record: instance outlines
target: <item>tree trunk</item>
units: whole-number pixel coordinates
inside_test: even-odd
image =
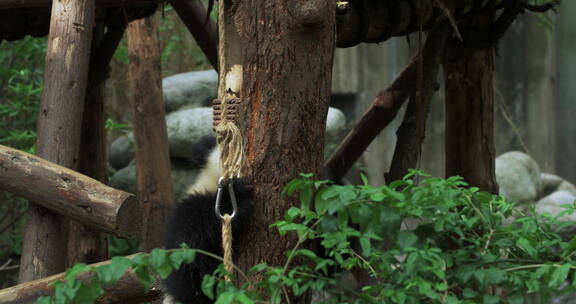
[[[78,172],[93,178],[105,184],[108,182],[106,147],[106,138],[104,104],[104,81],[100,82],[90,76],[87,88],[83,114]],[[68,220],[69,228],[67,252],[65,264],[67,269],[77,263],[94,263],[108,259],[108,244],[106,235],[92,228],[86,226],[74,220]],[[94,67],[95,57],[103,56],[96,51],[101,43],[105,25],[99,23],[94,30],[92,44],[92,52],[89,67]],[[96,79],[106,79],[102,75]]]
[[[256,200],[250,223],[246,233],[238,242],[239,250],[235,252],[237,264],[246,269],[258,263],[264,262],[270,265],[283,265],[286,260],[285,252],[294,247],[296,237],[280,238],[277,230],[268,228],[270,224],[282,218],[288,207],[299,203],[292,199],[281,199],[280,194],[285,184],[303,172],[319,173],[322,162],[325,124],[330,95],[331,73],[335,41],[335,2],[320,0],[244,1],[226,0],[220,1],[219,24],[219,52],[220,56],[219,100],[238,98],[240,102],[236,112],[236,120],[242,135],[249,180],[254,184]],[[291,303],[302,303],[305,299],[291,299]],[[253,279],[259,280],[259,275],[255,274]]]
[[[493,86],[494,64],[494,48],[483,49],[475,48],[463,44],[456,37],[448,42],[446,59],[443,64],[446,87],[446,176],[460,175],[472,186],[478,186],[481,190],[493,193],[498,193],[498,188],[495,176],[494,119],[494,91]],[[478,29],[487,29],[492,24],[493,14],[489,12],[474,18],[471,23]],[[482,38],[472,36],[468,39]],[[463,31],[468,30],[463,26]]]
[[[75,169],[77,166],[82,114],[87,78],[91,38],[94,25],[94,0],[62,1],[53,1],[52,6],[50,30],[44,77],[44,88],[42,93],[37,132],[37,155],[66,167]],[[24,235],[19,281],[23,282],[43,277],[63,271],[67,233],[63,231],[60,220],[56,215],[43,208],[32,205],[29,212],[28,221]]]
[[[134,108],[134,120],[135,154],[137,169],[137,196],[142,209],[143,223],[141,248],[146,251],[156,247],[161,247],[163,243],[163,228],[169,208],[173,203],[173,194],[170,171],[170,165],[164,104],[161,85],[162,81],[160,62],[160,52],[158,38],[158,26],[156,20],[152,16],[134,21],[128,25],[128,50],[130,63],[129,70],[130,87],[132,104]]]

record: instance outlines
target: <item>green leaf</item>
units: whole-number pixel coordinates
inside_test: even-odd
[[[216,279],[214,276],[210,275],[205,275],[202,280],[201,289],[202,291],[208,298],[213,299],[215,298],[214,289],[214,287],[216,283]]]
[[[497,296],[486,294],[483,297],[483,304],[496,304],[500,303],[500,298]]]
[[[228,304],[233,303],[233,301],[235,297],[235,293],[233,292],[228,291],[221,294],[220,295],[216,301],[215,304]]]
[[[516,245],[526,252],[530,257],[536,257],[537,253],[536,249],[533,247],[528,239],[522,237],[517,240]]]
[[[196,251],[192,249],[189,249],[185,248],[183,249],[179,249],[173,252],[169,255],[169,259],[173,269],[178,270],[181,266],[184,263],[189,264],[187,263],[192,263],[195,259]]]
[[[566,280],[568,276],[570,269],[571,264],[565,264],[557,268],[556,266],[556,268],[552,274],[551,278],[548,284],[549,287],[554,290],[558,289]]]

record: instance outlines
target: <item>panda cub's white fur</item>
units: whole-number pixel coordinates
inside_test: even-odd
[[[207,158],[207,162],[200,172],[194,184],[189,187],[186,192],[187,194],[202,193],[209,193],[217,191],[218,181],[223,174],[223,170],[220,164],[220,148],[217,146],[215,146],[210,153]]]

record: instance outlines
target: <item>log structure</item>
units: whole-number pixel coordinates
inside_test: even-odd
[[[138,214],[138,209],[135,197],[131,194],[107,186],[93,179],[61,166],[24,152],[0,145],[0,188],[35,202],[52,211],[81,222],[102,231],[108,232],[121,237],[137,237],[139,233],[140,221],[138,217],[133,215]],[[56,254],[62,255],[62,251]]]
[[[415,55],[407,66],[402,71],[388,88],[377,96],[373,103],[324,164],[324,175],[329,178],[336,180],[340,180],[359,158],[374,139],[396,116],[398,112],[404,103],[413,93],[417,91],[417,77],[419,65],[418,62],[421,55]],[[434,66],[444,49],[445,38],[442,39],[434,38],[427,40],[422,49],[423,71],[426,75],[426,78],[433,78],[435,69]]]
[[[158,288],[152,288],[147,293],[136,276],[132,271],[128,271],[116,284],[104,287],[104,294],[97,299],[95,304],[133,304],[138,303],[151,302],[160,298],[162,294]],[[64,279],[64,273],[60,273],[49,277],[28,282],[4,289],[0,290],[0,304],[32,304],[36,303],[37,298],[43,296],[50,296],[54,294],[54,288],[52,284],[57,281]],[[93,273],[80,273],[76,278],[82,281],[88,281],[93,277]],[[106,261],[90,265],[94,267],[102,266],[110,263],[110,261]],[[127,257],[130,259],[138,254]]]

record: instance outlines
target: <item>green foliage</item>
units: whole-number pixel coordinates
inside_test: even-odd
[[[288,209],[284,219],[273,224],[282,235],[293,233],[298,236],[298,243],[287,254],[287,262],[282,266],[256,265],[246,273],[235,269],[245,283],[240,287],[222,279],[226,273],[222,266],[212,275],[205,276],[202,287],[206,295],[220,303],[285,303],[289,294],[300,295],[310,291],[330,290],[330,295],[321,303],[525,303],[525,296],[540,298],[540,302],[547,303],[553,294],[574,292],[576,285],[575,259],[576,237],[566,243],[557,232],[566,225],[558,223],[557,218],[524,215],[515,210],[513,204],[500,197],[481,192],[477,188],[469,187],[458,177],[443,179],[427,177],[417,186],[412,178],[422,172],[413,171],[403,179],[388,186],[376,187],[369,185],[364,177],[364,184],[359,186],[338,186],[326,181],[314,181],[309,174],[289,183],[283,192],[289,196],[298,195],[302,206]],[[121,272],[131,267],[146,287],[151,285],[150,270],[164,278],[183,263],[191,262],[196,254],[206,254],[214,258],[222,259],[203,251],[185,248],[176,250],[155,250],[148,255],[138,255],[135,259],[116,258],[107,269],[88,269],[84,266],[71,270],[65,282],[57,283],[55,296],[40,303],[80,303],[101,293],[101,283],[111,283],[121,276]],[[338,277],[333,275],[335,269],[363,269],[373,277],[374,283],[359,290],[351,290],[339,285]],[[71,278],[78,269],[92,271],[97,274],[90,282],[79,283]],[[325,251],[321,254],[303,247],[302,244],[321,244]],[[257,282],[250,281],[252,273],[264,278]],[[566,212],[574,212],[574,206],[567,206]],[[352,240],[357,240],[358,246],[352,246]]]
[[[0,43],[0,144],[9,146],[29,152],[33,152],[36,135],[36,118],[39,105],[44,62],[44,52],[46,48],[46,39],[41,39],[28,37],[19,41],[10,42],[4,41]],[[0,191],[0,243],[0,264],[18,263],[16,257],[20,255],[21,249],[22,234],[24,222],[24,213],[27,208],[26,201],[9,193]],[[4,270],[0,278],[0,288],[10,286],[16,283],[17,268],[9,271]]]
[[[0,144],[9,145],[28,152],[32,151],[36,135],[35,128],[36,115],[39,104],[42,80],[44,55],[47,40],[28,37],[19,41],[0,44]]]

